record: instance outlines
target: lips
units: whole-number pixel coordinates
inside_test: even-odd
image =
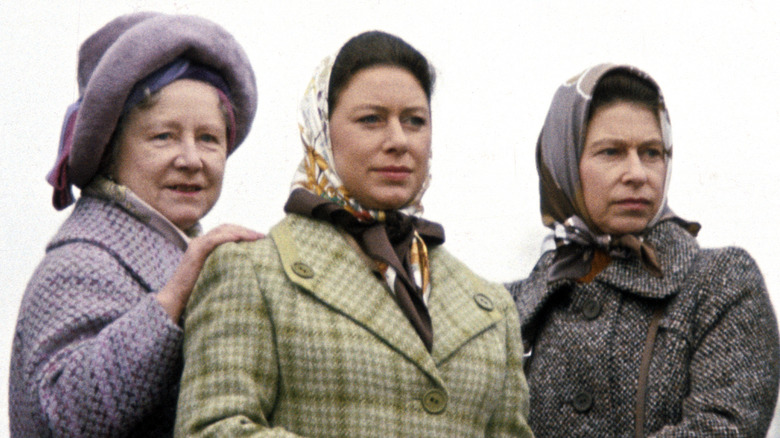
[[[375,171],[381,174],[386,178],[393,180],[402,180],[408,177],[413,171],[409,168],[404,166],[385,166],[374,169]]]
[[[196,193],[202,190],[202,186],[195,184],[176,184],[172,185],[165,186],[170,190],[183,193]]]
[[[625,198],[614,202],[619,206],[630,209],[644,209],[650,206],[651,204],[650,200],[643,198]]]

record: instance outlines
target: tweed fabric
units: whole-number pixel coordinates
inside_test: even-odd
[[[176,268],[183,253],[181,249],[113,203],[83,194],[71,214],[47,247],[46,255],[30,280],[22,302],[13,344],[10,378],[10,420],[12,437],[162,437],[171,436],[181,364],[180,354],[182,331],[170,319],[151,293],[160,289]]]
[[[315,436],[319,437],[498,436],[532,436],[525,420],[527,413],[527,389],[521,367],[521,347],[517,314],[507,290],[481,280],[439,246],[430,252],[432,292],[429,308],[436,337],[430,354],[392,298],[384,281],[374,275],[360,256],[331,224],[291,214],[271,230],[271,238],[258,242],[222,245],[210,256],[190,301],[185,323],[185,362],[177,418],[176,436]],[[433,389],[447,401],[441,413],[427,413],[424,394]]]
[[[534,351],[525,364],[532,404],[529,422],[538,436],[581,437],[606,436],[633,437],[635,400],[641,357],[652,313],[657,306],[664,306],[650,365],[647,391],[645,432],[652,437],[760,437],[765,435],[771,420],[777,396],[780,365],[777,324],[760,270],[750,256],[740,248],[700,249],[694,238],[674,221],[662,221],[651,230],[647,238],[656,246],[665,277],[653,277],[635,260],[615,259],[592,282],[583,284],[568,280],[546,282],[553,252],[544,254],[528,279],[508,285],[519,307],[524,340]]]

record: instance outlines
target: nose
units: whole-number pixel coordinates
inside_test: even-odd
[[[623,182],[627,184],[641,185],[647,182],[648,176],[648,170],[645,166],[640,157],[638,151],[634,150],[628,153],[624,163],[625,168],[623,175]]]
[[[175,168],[193,171],[201,169],[203,165],[197,146],[196,142],[194,138],[184,138],[179,145],[179,152],[174,161]]]
[[[390,152],[403,153],[408,150],[409,142],[408,134],[405,130],[401,120],[397,118],[391,118],[388,122],[386,129],[386,136],[384,144],[384,150]]]

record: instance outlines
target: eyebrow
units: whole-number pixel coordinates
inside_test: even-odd
[[[618,144],[623,145],[634,144],[633,142],[627,141],[621,138],[608,137],[603,139],[598,140],[589,144],[592,146],[598,146],[604,144]],[[662,138],[657,139],[653,138],[638,143],[638,147],[653,145],[658,145],[665,146]]]
[[[368,110],[385,111],[387,110],[387,107],[385,106],[373,104],[362,104],[352,108],[352,111]],[[429,108],[426,106],[421,106],[412,106],[403,108],[403,112],[413,111],[417,111],[428,112]]]
[[[162,121],[153,121],[145,123],[141,125],[143,129],[161,129],[159,128],[169,129],[173,128],[180,129],[183,125],[181,122],[173,120],[164,120]],[[219,123],[206,122],[196,124],[196,129],[200,129],[205,128],[210,129],[221,130],[222,128]]]

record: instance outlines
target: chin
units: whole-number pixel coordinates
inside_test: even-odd
[[[193,215],[176,215],[172,217],[167,217],[175,226],[183,231],[185,231],[193,227],[200,220],[201,216]]]
[[[609,227],[609,234],[618,235],[631,234],[635,234],[644,231],[648,222],[643,223],[621,224],[617,224],[613,227]]]
[[[412,201],[404,198],[400,199],[394,198],[382,198],[380,199],[369,199],[364,201],[359,199],[356,200],[365,208],[376,210],[381,210],[385,211],[394,210],[398,210],[403,208],[407,206]]]

